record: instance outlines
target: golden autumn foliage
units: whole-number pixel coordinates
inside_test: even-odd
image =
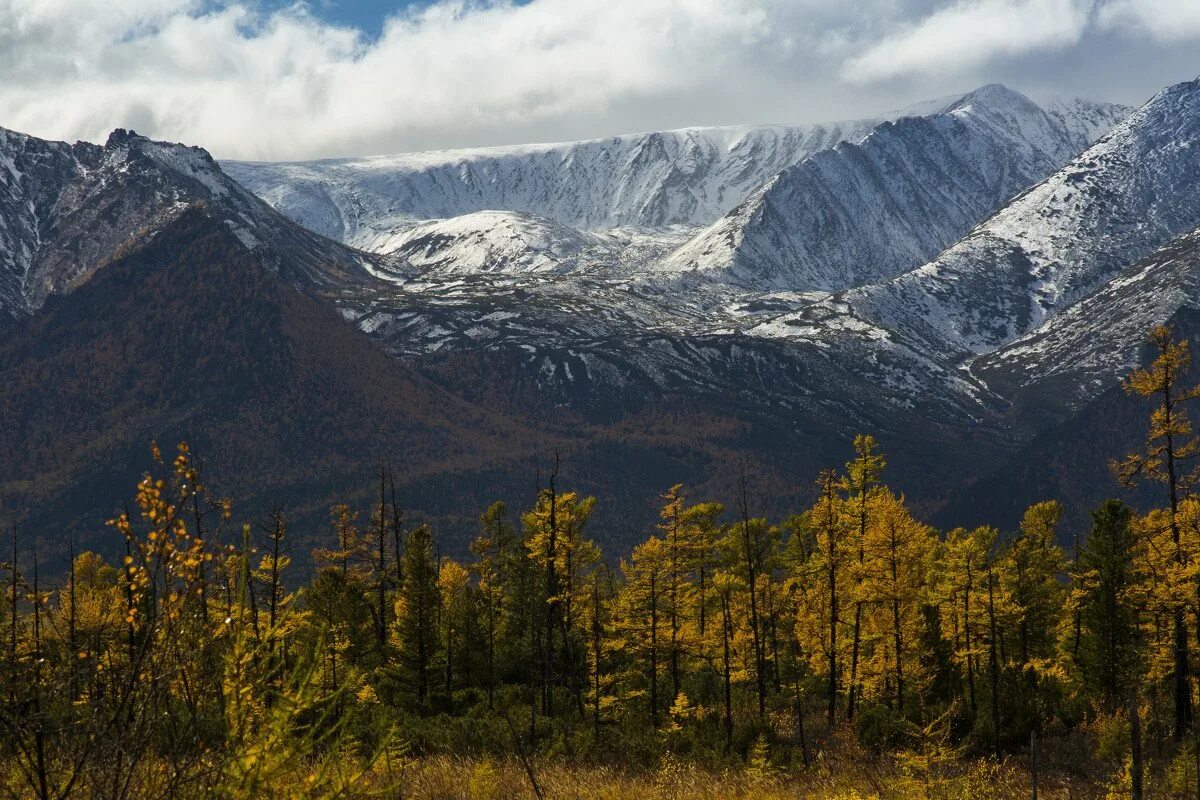
[[[743,480],[733,506],[693,498],[683,483],[664,488],[655,527],[626,554],[604,554],[593,518],[599,499],[560,488],[558,464],[521,514],[497,502],[479,516],[479,536],[466,548],[439,541],[430,525],[407,524],[380,468],[377,500],[366,513],[342,503],[331,508],[327,542],[308,559],[290,551],[287,515],[235,524],[232,504],[210,494],[192,450],[184,443],[168,461],[155,446],[129,507],[113,517],[115,564],[95,553],[70,554],[65,575],[46,582],[44,567],[14,535],[0,619],[0,796],[44,798],[225,797],[782,797],[849,798],[1025,796],[1034,741],[1038,742],[1043,797],[1115,797],[1130,783],[1129,733],[1139,722],[1152,757],[1146,780],[1156,796],[1176,796],[1195,783],[1194,666],[1200,659],[1200,504],[1190,463],[1200,452],[1185,406],[1200,393],[1184,387],[1188,347],[1164,329],[1150,333],[1156,360],[1128,378],[1130,392],[1157,399],[1144,450],[1112,465],[1121,481],[1153,480],[1164,488],[1161,505],[1142,514],[1114,499],[1095,510],[1089,536],[1063,530],[1063,507],[1052,499],[1030,506],[1017,529],[932,529],[886,481],[886,461],[873,436],[855,436],[845,467],[818,475],[810,506],[780,521],[757,516]]]

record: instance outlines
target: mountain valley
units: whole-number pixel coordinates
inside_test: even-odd
[[[79,499],[71,519],[39,521],[75,525],[112,500],[73,489],[98,455],[86,436],[32,434],[31,421],[53,408],[36,387],[67,379],[42,348],[86,353],[104,338],[66,324],[72,298],[168,234],[179,253],[156,252],[155,264],[185,257],[182,229],[204,239],[224,229],[219,258],[271,273],[276,289],[337,313],[328,324],[362,341],[356,364],[375,364],[372,381],[400,369],[401,397],[348,413],[364,427],[335,453],[308,441],[309,457],[288,449],[294,434],[252,435],[255,425],[217,422],[273,406],[254,375],[299,375],[298,358],[256,351],[232,356],[250,371],[230,377],[197,366],[197,375],[248,393],[210,396],[197,416],[186,392],[158,396],[154,413],[173,423],[128,429],[132,438],[190,436],[244,462],[249,442],[341,468],[289,471],[262,495],[282,501],[306,480],[325,487],[314,496],[333,497],[386,460],[408,465],[402,492],[448,480],[432,506],[412,509],[466,532],[487,484],[509,497],[532,485],[555,449],[582,490],[614,494],[623,470],[640,463],[663,489],[678,477],[727,499],[735,464],[749,465],[756,499],[768,510],[809,495],[815,470],[841,461],[854,432],[873,431],[889,453],[894,480],[925,511],[960,508],[976,479],[1018,461],[1045,431],[1067,427],[1138,361],[1143,330],[1196,308],[1200,82],[1169,87],[1138,110],[1084,100],[1039,104],[998,84],[877,119],[827,125],[692,129],[576,143],[285,164],[213,161],[205,152],[117,131],[105,146],[56,144],[6,132],[0,140],[1,311],[7,389],[0,396],[17,436],[0,482],[0,497],[36,482]],[[655,502],[647,494],[626,496],[599,523],[616,539]],[[429,428],[457,437],[454,447],[419,441],[406,414],[441,407],[447,416]],[[252,303],[229,307],[204,284],[195,311],[221,319],[255,316]],[[367,399],[371,392],[324,359],[329,385]],[[93,415],[126,413],[97,387]],[[479,436],[487,465],[461,472],[476,441]],[[303,514],[315,526],[324,512],[315,499]],[[263,327],[260,336],[281,341],[285,334]],[[226,275],[228,292],[247,292]],[[178,376],[179,363],[154,368]],[[85,413],[66,403],[65,419]]]

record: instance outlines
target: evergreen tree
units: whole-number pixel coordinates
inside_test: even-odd
[[[1131,591],[1136,580],[1132,528],[1133,510],[1121,501],[1109,499],[1092,512],[1092,528],[1079,557],[1083,595],[1081,606],[1081,663],[1086,683],[1111,708],[1120,708],[1137,682],[1140,662],[1138,613],[1132,602]]]
[[[406,685],[420,707],[427,704],[433,682],[434,667],[439,651],[439,633],[437,623],[437,615],[441,600],[439,593],[437,564],[435,560],[432,534],[428,526],[422,525],[408,533],[404,556],[404,583],[401,588],[396,610],[400,650],[399,659]]]
[[[1003,565],[1003,579],[1018,616],[1019,665],[1024,666],[1034,658],[1046,659],[1052,655],[1057,622],[1063,609],[1064,593],[1059,577],[1065,566],[1064,553],[1055,543],[1055,529],[1063,509],[1055,500],[1032,505],[1024,515],[1018,535],[1007,550]]]

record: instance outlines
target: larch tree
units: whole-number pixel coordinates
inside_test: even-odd
[[[602,713],[611,683],[606,669],[610,656],[612,633],[612,607],[614,591],[614,577],[606,565],[592,571],[589,579],[587,620],[589,689],[594,738],[599,739]]]
[[[907,685],[921,687],[920,641],[916,634],[922,622],[921,613],[927,599],[929,562],[935,551],[936,538],[932,529],[912,517],[901,498],[887,491],[878,491],[870,500],[870,520],[862,547],[866,555],[863,579],[863,596],[874,614],[880,617],[873,627],[890,639],[890,648],[883,648],[888,655],[883,660],[882,671],[886,670],[887,678],[884,682],[894,693],[895,709],[903,715]]]
[[[691,593],[691,609],[690,620],[694,645],[703,657],[711,662],[715,648],[711,646],[714,639],[712,632],[715,623],[711,621],[713,602],[712,582],[714,573],[718,568],[718,545],[724,535],[719,520],[726,510],[721,503],[706,502],[690,506],[683,511],[682,520],[690,547],[689,557],[694,589]]]
[[[973,715],[978,709],[977,678],[981,656],[979,644],[983,639],[975,623],[980,602],[979,581],[986,555],[986,547],[977,531],[955,528],[947,534],[943,546],[943,570],[938,581],[943,603],[948,607],[948,612],[942,615],[943,624],[948,627],[949,638],[952,643],[954,658],[965,681],[960,682],[960,690]]]
[[[378,496],[376,505],[372,512],[370,525],[373,541],[364,543],[364,550],[371,563],[372,587],[375,597],[373,612],[375,624],[377,657],[382,661],[386,658],[385,650],[388,642],[389,620],[389,594],[392,588],[394,570],[389,570],[388,559],[389,531],[394,515],[388,510],[387,473],[386,464],[380,463]]]
[[[471,657],[470,636],[477,609],[468,571],[453,559],[443,558],[439,566],[437,584],[441,607],[441,643],[444,689],[449,694],[456,686],[456,680],[461,683],[469,678],[468,671]]]
[[[344,578],[358,580],[363,577],[360,561],[364,555],[364,541],[357,526],[358,514],[345,504],[337,504],[330,510],[330,518],[335,540],[335,546],[331,548],[320,548],[313,551],[313,557],[318,567],[336,567]]]
[[[618,594],[617,603],[621,645],[636,666],[633,672],[639,679],[627,696],[634,697],[644,694],[653,726],[658,727],[662,703],[659,680],[664,658],[664,638],[668,633],[666,623],[666,605],[669,588],[670,555],[663,539],[652,537],[636,547],[628,560],[622,562],[621,569],[625,581]]]
[[[871,496],[879,486],[880,478],[886,463],[882,455],[876,452],[877,443],[873,436],[860,434],[854,438],[855,458],[846,463],[846,470],[842,480],[842,488],[846,495],[846,508],[852,519],[851,532],[857,544],[859,572],[863,566],[864,556],[863,544],[865,540],[870,519]],[[858,669],[862,632],[863,601],[856,596],[854,606],[847,708],[847,719],[853,721],[859,680]],[[856,573],[855,585],[862,579]]]
[[[536,506],[523,516],[526,546],[529,557],[545,577],[543,588],[545,592],[544,663],[544,712],[551,713],[554,687],[560,685],[570,690],[578,709],[582,713],[586,651],[582,622],[585,618],[587,587],[586,576],[599,561],[599,549],[584,533],[595,507],[595,497],[582,498],[576,492],[561,492],[553,488],[540,492]]]
[[[1019,617],[1018,627],[1019,663],[1024,667],[1033,659],[1045,659],[1052,655],[1056,625],[1064,603],[1064,588],[1059,579],[1065,565],[1065,556],[1055,541],[1055,530],[1062,513],[1062,507],[1054,500],[1032,505],[1024,514],[1018,535],[1007,549],[1003,565],[1003,580]]]
[[[804,578],[800,583],[806,595],[797,608],[802,619],[807,616],[811,623],[806,626],[810,634],[807,650],[814,657],[821,653],[825,659],[827,722],[831,728],[836,720],[836,708],[840,687],[841,629],[843,625],[842,602],[846,589],[844,578],[848,550],[845,503],[838,490],[840,480],[833,470],[821,471],[817,483],[819,495],[814,507],[808,512],[812,541],[811,552],[800,550],[807,555],[795,569],[802,569]]]
[[[1200,387],[1189,387],[1182,383],[1190,365],[1190,352],[1187,340],[1177,340],[1169,327],[1159,326],[1149,332],[1148,341],[1155,355],[1150,365],[1133,371],[1123,383],[1128,394],[1153,399],[1157,404],[1151,416],[1145,449],[1111,465],[1119,480],[1128,487],[1144,480],[1162,483],[1165,487],[1167,504],[1165,523],[1169,532],[1175,561],[1181,568],[1186,561],[1179,524],[1179,506],[1194,487],[1197,475],[1191,464],[1200,454],[1200,440],[1195,436],[1185,408],[1187,402],[1200,396]],[[1181,741],[1192,723],[1192,703],[1188,661],[1188,636],[1184,607],[1181,602],[1172,612],[1173,652],[1172,691],[1174,703],[1174,737]]]
[[[690,579],[691,565],[695,549],[692,539],[694,530],[685,519],[685,496],[683,484],[676,484],[660,497],[665,502],[660,513],[659,529],[668,552],[668,569],[666,598],[669,635],[668,650],[669,669],[672,685],[672,700],[681,693],[684,643],[684,621],[689,600],[693,590]]]
[[[506,592],[508,575],[506,568],[512,561],[512,553],[516,545],[515,532],[508,520],[504,502],[495,502],[480,517],[481,534],[471,543],[471,552],[475,559],[472,569],[476,577],[483,617],[485,651],[484,656],[484,667],[489,709],[494,709],[497,680],[497,654],[499,643],[507,632]]]
[[[760,518],[751,518],[744,470],[739,478],[739,493],[738,506],[740,521],[729,531],[736,532],[737,540],[730,543],[729,553],[734,557],[733,563],[739,564],[747,589],[754,661],[754,674],[760,721],[765,722],[767,690],[766,685],[766,661],[763,620],[760,615],[759,584],[759,575],[762,570],[763,540],[767,528],[766,521]]]

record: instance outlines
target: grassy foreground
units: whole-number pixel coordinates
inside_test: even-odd
[[[929,772],[917,765],[847,751],[836,755],[826,753],[810,768],[782,769],[754,765],[716,769],[666,756],[655,769],[625,769],[606,766],[570,764],[564,761],[532,763],[540,795],[547,800],[602,798],[606,800],[723,800],[727,798],[839,800],[880,800],[916,798],[976,800],[1031,798],[1033,789],[1027,763],[1017,760],[966,759]],[[521,758],[457,757],[448,755],[396,760],[378,766],[359,787],[386,797],[422,798],[429,800],[512,800],[537,797]],[[1039,775],[1039,798],[1129,798],[1127,769],[1119,767],[1090,776],[1058,770]],[[1169,798],[1192,796],[1182,784],[1187,776],[1167,768],[1148,778],[1146,797]]]

